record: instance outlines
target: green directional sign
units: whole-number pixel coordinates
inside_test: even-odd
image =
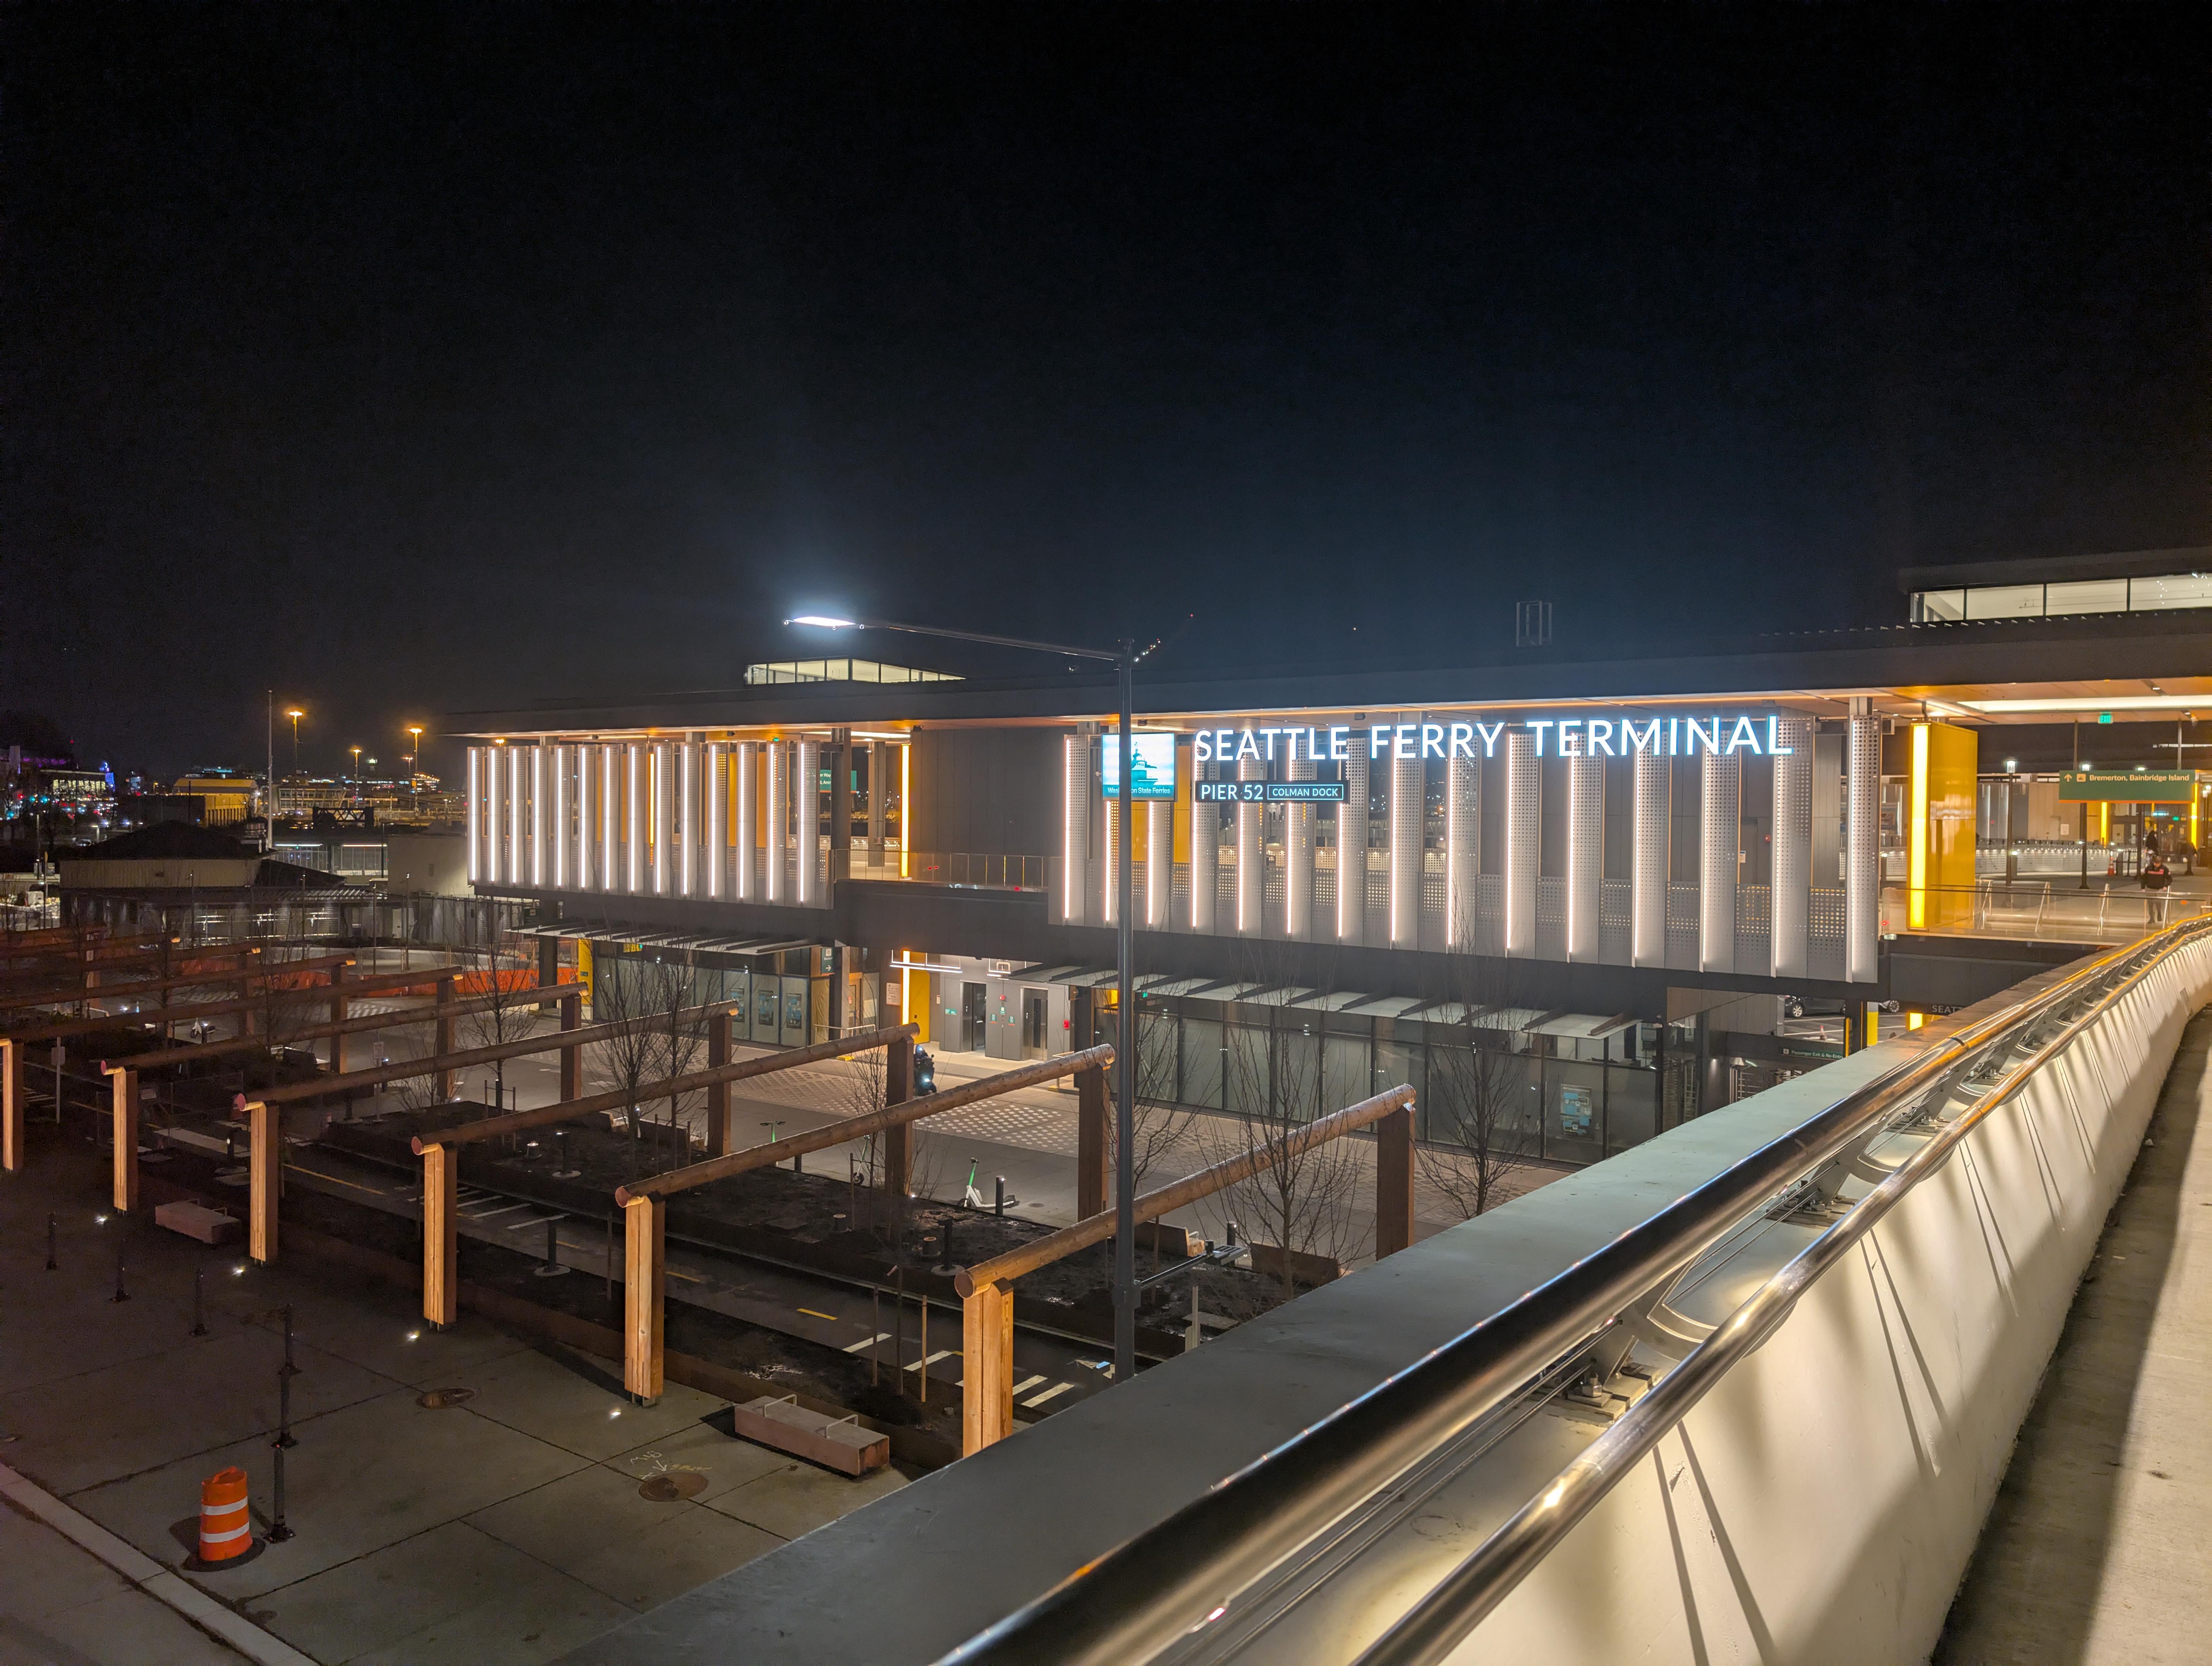
[[[2191,800],[2197,792],[2197,775],[2191,772],[2062,771],[2059,775],[2059,795],[2061,801],[2118,802],[2185,802]]]

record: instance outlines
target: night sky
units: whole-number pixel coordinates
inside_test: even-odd
[[[332,769],[354,743],[396,763],[403,722],[538,696],[731,686],[748,660],[807,653],[776,622],[801,602],[1084,641],[1174,630],[1182,664],[1297,664],[1381,654],[1473,662],[1510,647],[1514,600],[1548,597],[1564,641],[1657,646],[1722,632],[1899,621],[1898,564],[2212,542],[2207,59],[2197,9],[1276,6],[246,7],[70,4],[0,9],[0,704],[51,713],[89,757],[156,771],[260,758],[264,688],[309,708],[305,761]],[[890,640],[877,652],[960,671],[988,664]]]

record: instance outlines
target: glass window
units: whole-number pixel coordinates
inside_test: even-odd
[[[2075,615],[2127,611],[2129,582],[2123,578],[2055,583],[2047,586],[2045,610],[2051,615]]]
[[[2135,611],[2212,606],[2212,576],[2196,575],[2177,575],[2149,578],[2137,578],[2130,581],[2130,608]]]
[[[1606,1070],[1600,1066],[1556,1059],[1547,1061],[1543,1069],[1546,1112],[1545,1155],[1571,1162],[1595,1162],[1604,1154]]]
[[[1324,1047],[1324,1097],[1334,1108],[1353,1104],[1370,1096],[1373,1091],[1370,1085],[1370,1038],[1366,1034],[1349,1035],[1331,1034],[1326,1037]]]
[[[1223,1067],[1227,1111],[1240,1117],[1261,1118],[1270,1116],[1270,1054],[1268,1031],[1243,1025],[1231,1025],[1226,1029]]]
[[[1411,1039],[1385,1039],[1378,1037],[1375,1048],[1374,1074],[1369,1094],[1382,1092],[1390,1087],[1410,1085],[1415,1089],[1417,1104],[1425,1089],[1425,1047]]]
[[[2044,589],[2041,585],[1980,587],[1966,592],[1966,616],[1970,621],[2035,616],[2044,612]]]
[[[1364,1094],[1340,1102],[1324,1102],[1321,1037],[1307,1033],[1283,1031],[1277,1034],[1275,1063],[1278,1114],[1304,1123],[1357,1102]]]
[[[1177,1016],[1173,1012],[1140,1006],[1139,1012],[1139,1073],[1134,1086],[1135,1097],[1146,1103],[1165,1104],[1177,1102]]]
[[[1921,593],[1917,598],[1919,606],[1918,617],[1933,621],[1954,621],[1965,618],[1965,591],[1956,590]]]
[[[1618,1152],[1652,1138],[1656,1131],[1656,1086],[1658,1079],[1656,1071],[1616,1068],[1608,1073],[1607,1107],[1607,1144],[1609,1152]]]
[[[1222,1065],[1223,1025],[1219,1021],[1187,1016],[1182,1023],[1181,1046],[1182,1102],[1188,1105],[1217,1110],[1222,1108]]]

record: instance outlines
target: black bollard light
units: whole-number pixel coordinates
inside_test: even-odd
[[[112,1303],[119,1304],[130,1299],[125,1285],[126,1240],[118,1238],[114,1292],[111,1299]]]
[[[293,1357],[293,1309],[289,1304],[282,1310],[284,1326],[284,1360],[279,1369],[280,1400],[280,1428],[275,1444],[280,1452],[279,1474],[281,1477],[281,1450],[298,1444],[289,1428],[289,1411],[291,1381],[298,1373]],[[281,1501],[278,1506],[278,1517],[283,1516]]]
[[[1005,1216],[1006,1206],[1006,1177],[1002,1175],[995,1177],[995,1195],[994,1214],[1001,1219]]]
[[[48,1218],[46,1271],[58,1270],[57,1250],[57,1225],[55,1214],[50,1213]]]

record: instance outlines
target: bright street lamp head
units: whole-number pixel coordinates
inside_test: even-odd
[[[859,621],[834,617],[817,615],[803,615],[787,619],[783,623],[787,626],[807,626],[827,629],[858,628]]]

